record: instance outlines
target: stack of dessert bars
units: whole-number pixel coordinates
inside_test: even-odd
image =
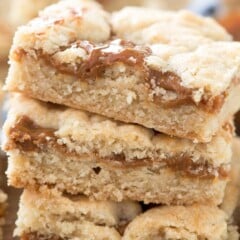
[[[20,236],[22,240],[45,239],[75,240],[80,239],[102,240],[197,239],[216,240],[239,239],[231,218],[239,189],[239,140],[233,140],[234,128],[232,122],[233,115],[240,108],[240,43],[233,42],[225,30],[212,19],[200,17],[186,11],[174,12],[128,7],[111,14],[104,11],[99,4],[89,0],[69,0],[60,2],[45,9],[38,17],[19,29],[15,35],[10,55],[10,69],[5,87],[11,94],[10,110],[4,127],[5,135],[4,150],[8,153],[9,163],[7,173],[10,186],[25,189],[21,198],[15,235]],[[234,156],[232,146],[233,141],[235,147]]]

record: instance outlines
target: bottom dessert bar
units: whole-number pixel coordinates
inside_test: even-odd
[[[94,202],[81,198],[48,194],[40,192],[28,191],[26,189],[21,198],[15,235],[20,236],[22,240],[80,240],[116,240],[137,240],[162,239],[166,240],[175,239],[181,239],[228,240],[231,235],[231,240],[237,240],[238,236],[236,228],[230,224],[228,215],[222,210],[214,206],[199,205],[187,206],[164,206],[156,207],[141,213],[139,204],[135,203]]]
[[[23,239],[42,239],[67,239],[116,240],[121,239],[121,234],[127,224],[139,214],[141,213],[141,207],[138,203],[130,202],[124,202],[118,203],[114,202],[90,201],[84,196],[62,196],[58,193],[45,188],[40,190],[40,192],[25,190],[20,201],[20,209],[18,214],[17,227],[15,234]]]
[[[219,205],[222,201],[230,170],[231,156],[232,129],[231,124],[226,123],[210,143],[194,143],[189,140],[171,137],[137,125],[118,122],[101,116],[57,105],[46,103],[21,96],[16,94],[11,100],[11,107],[4,127],[5,137],[4,149],[9,156],[9,164],[7,172],[9,184],[15,187],[24,188],[34,188],[41,185],[56,187],[59,191],[74,194],[82,193],[92,199],[118,201],[128,200],[141,201],[145,203],[191,205],[195,203]]]
[[[124,202],[120,203],[91,201],[84,197],[80,197],[69,195],[63,195],[55,190],[50,190],[44,187],[34,191],[25,190],[20,201],[20,209],[18,214],[17,227],[15,231],[15,235],[21,237],[21,240],[79,240],[96,240],[111,240],[119,239],[126,240],[147,240],[151,239],[168,240],[176,239],[180,240],[184,239],[193,240],[199,239],[210,240],[238,240],[239,236],[232,217],[235,208],[239,197],[239,183],[240,177],[239,173],[240,165],[240,140],[235,139],[233,143],[233,156],[231,177],[226,189],[223,204],[219,207],[197,204],[190,206],[146,206],[141,209],[140,204],[132,202]]]

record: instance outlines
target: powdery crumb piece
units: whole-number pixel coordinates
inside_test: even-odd
[[[203,96],[204,92],[203,88],[201,88],[195,91],[193,91],[192,97],[195,102],[198,103],[200,102]]]
[[[127,99],[127,102],[129,105],[132,104],[132,103],[136,98],[137,97],[135,93],[131,91],[128,91],[126,101]]]
[[[64,50],[66,51],[59,52],[53,55],[53,58],[54,60],[60,62],[58,63],[62,63],[74,65],[78,63],[81,63],[86,57],[87,56],[85,50],[81,48],[77,48],[76,46],[72,46],[71,48]]]

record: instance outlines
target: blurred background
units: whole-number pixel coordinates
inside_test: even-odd
[[[127,5],[142,6],[170,10],[188,9],[202,15],[214,18],[232,35],[235,41],[240,41],[240,0],[160,0],[98,0],[106,10],[111,11],[117,10]],[[26,23],[37,15],[40,10],[53,3],[58,2],[58,0],[0,0],[0,86],[3,86],[8,70],[8,54],[14,34],[18,26]],[[6,223],[4,227],[4,238],[2,239],[8,240],[12,239],[12,233],[16,216],[18,198],[20,191],[7,187],[6,180],[4,173],[6,169],[6,158],[1,152],[0,171],[1,188],[8,194],[8,209]],[[236,131],[239,136],[240,134],[240,113],[238,113],[235,120],[236,122]],[[3,106],[4,99],[4,95],[3,91],[0,91],[0,98],[1,106]],[[1,111],[2,115],[1,119],[3,120],[4,116],[3,111]]]

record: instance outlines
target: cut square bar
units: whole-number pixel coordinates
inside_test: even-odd
[[[74,194],[83,193],[93,199],[120,201],[128,199],[150,203],[179,204],[205,203],[218,205],[222,202],[225,186],[228,180],[231,160],[232,124],[226,123],[210,143],[194,143],[190,140],[171,137],[140,126],[116,121],[97,115],[61,106],[30,99],[16,94],[12,99],[9,114],[4,126],[5,138],[4,148],[9,156],[9,165],[7,173],[10,185],[17,187],[34,187],[40,185],[46,185],[55,187],[61,191]]]
[[[10,69],[5,89],[22,93],[28,96],[100,114],[111,118],[129,123],[136,123],[170,135],[191,139],[201,142],[208,142],[222,126],[240,107],[240,70],[240,43],[231,41],[230,35],[212,19],[200,17],[186,11],[172,12],[141,8],[126,8],[113,14],[106,13],[98,4],[91,1],[68,0],[51,6],[40,12],[40,16],[25,26],[19,28],[15,36],[10,56]]]

